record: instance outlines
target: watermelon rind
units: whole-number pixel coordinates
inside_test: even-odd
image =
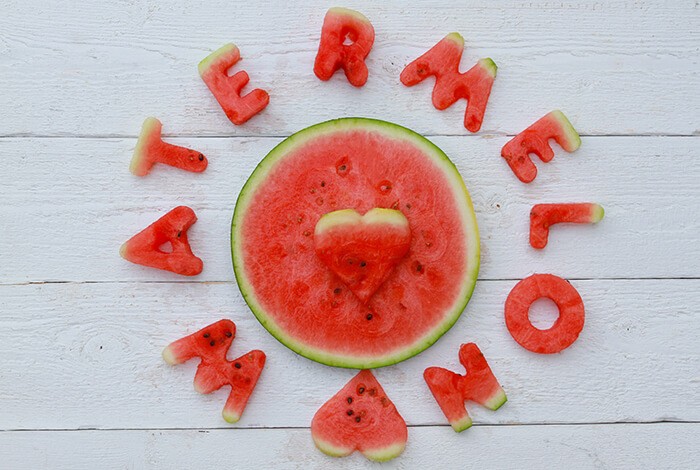
[[[328,10],[327,14],[338,16],[349,16],[363,22],[371,24],[368,18],[361,13],[355,10],[350,9],[341,7],[333,7]]]
[[[555,121],[561,126],[561,129],[566,138],[566,145],[562,147],[568,152],[572,152],[578,149],[582,143],[579,135],[571,123],[561,110],[553,110],[550,114]]]
[[[198,65],[198,69],[200,76],[204,74],[217,62],[223,57],[228,55],[235,54],[238,48],[235,44],[231,43],[227,43],[203,59]]]
[[[502,389],[495,394],[489,400],[484,403],[484,406],[491,410],[496,410],[500,408],[504,404],[507,402],[507,397],[504,390]]]
[[[258,321],[279,341],[292,350],[305,357],[330,366],[357,369],[370,369],[392,365],[414,356],[431,346],[454,325],[470,300],[478,275],[480,260],[480,246],[476,217],[468,190],[455,165],[440,148],[421,135],[400,125],[373,118],[349,117],[326,121],[301,130],[281,142],[268,153],[257,166],[243,187],[237,199],[231,225],[231,247],[234,272],[241,294]],[[383,356],[359,356],[331,353],[304,343],[288,335],[260,305],[254,293],[254,289],[247,278],[243,268],[242,235],[242,220],[258,186],[285,155],[313,139],[336,132],[350,131],[359,129],[377,132],[392,138],[408,141],[422,150],[438,165],[449,180],[455,194],[460,195],[455,199],[460,206],[460,210],[468,237],[468,263],[471,268],[466,274],[461,291],[455,303],[439,324],[421,338],[404,348]]]
[[[483,58],[478,61],[479,66],[487,72],[490,76],[495,78],[497,74],[498,67],[494,61],[490,58]]]
[[[603,207],[601,205],[597,204],[593,204],[592,207],[591,222],[593,223],[597,223],[601,221],[604,217],[605,212]]]
[[[473,422],[470,416],[467,414],[462,418],[458,420],[450,422],[450,424],[454,431],[459,433],[471,427]]]
[[[380,462],[385,462],[391,460],[399,455],[404,451],[406,443],[404,442],[397,442],[397,443],[380,448],[374,449],[367,449],[361,452],[364,456],[373,461]]]
[[[160,136],[162,125],[160,121],[154,117],[147,117],[143,123],[141,132],[138,139],[129,168],[132,174],[139,176],[145,176],[149,172],[151,164],[146,161],[147,157],[147,148],[154,135]]]

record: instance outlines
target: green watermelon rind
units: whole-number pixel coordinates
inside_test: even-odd
[[[470,195],[455,165],[440,148],[421,135],[405,127],[385,121],[369,118],[349,117],[322,122],[299,131],[281,142],[270,151],[257,166],[239,193],[231,225],[231,245],[234,273],[242,296],[257,319],[278,341],[302,356],[330,366],[357,369],[371,369],[395,364],[418,354],[432,345],[455,324],[470,300],[477,280],[480,262],[480,249],[477,222]],[[394,353],[377,357],[363,357],[335,354],[305,344],[287,335],[274,321],[257,302],[243,269],[242,243],[237,243],[241,219],[246,212],[255,190],[282,157],[294,149],[317,137],[335,132],[358,129],[379,132],[386,136],[409,141],[421,149],[442,167],[444,174],[451,182],[456,201],[462,205],[461,211],[468,235],[468,263],[472,269],[466,273],[461,293],[449,314],[445,315],[443,321],[417,341]]]

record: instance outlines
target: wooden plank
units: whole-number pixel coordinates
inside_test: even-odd
[[[582,134],[698,134],[695,110],[700,107],[697,41],[700,10],[691,2],[601,2],[585,0],[562,2],[493,2],[486,6],[475,0],[449,4],[435,0],[408,7],[399,0],[371,4],[348,1],[371,19],[377,31],[377,40],[368,62],[371,74],[366,87],[355,90],[340,76],[325,84],[311,74],[326,2],[299,2],[288,8],[264,8],[221,0],[201,3],[160,4],[151,2],[46,4],[37,0],[8,3],[0,21],[0,89],[0,109],[14,109],[21,102],[22,112],[4,113],[0,135],[135,135],[144,116],[160,116],[171,134],[202,135],[285,135],[316,122],[339,116],[362,115],[397,121],[423,133],[463,135],[468,132],[462,127],[463,103],[441,113],[431,107],[429,83],[407,90],[397,79],[403,67],[451,31],[462,31],[468,44],[463,64],[465,70],[481,57],[492,56],[500,68],[482,133],[516,133],[553,108],[562,108]],[[210,51],[231,40],[240,46],[252,85],[270,90],[270,108],[239,129],[229,123],[197,75],[196,66]]]
[[[269,335],[247,309],[234,283],[85,283],[0,286],[4,314],[0,318],[0,356],[3,360],[0,394],[3,403],[0,430],[27,429],[227,427],[220,414],[227,392],[223,390],[207,396],[198,395],[191,387],[197,361],[176,367],[167,366],[159,355],[166,344],[223,317],[234,319],[239,330],[230,354],[231,358],[257,347],[267,352],[268,361],[257,388],[238,427],[307,427],[317,408],[354,375],[353,371],[326,367],[292,353]],[[436,345],[414,359],[376,371],[378,379],[410,425],[443,424],[445,420],[422,379],[422,371],[433,364],[458,370],[457,352],[461,343],[475,341],[481,348],[510,399],[497,413],[473,405],[468,407],[476,423],[526,424],[539,423],[592,423],[622,421],[700,420],[700,404],[696,399],[700,391],[700,349],[696,346],[700,330],[695,306],[700,302],[700,280],[573,281],[587,307],[586,325],[578,341],[563,353],[549,356],[531,354],[513,342],[503,323],[503,303],[515,281],[480,281],[463,318]],[[538,306],[537,321],[555,318],[552,310]]]
[[[507,137],[486,138],[436,137],[432,139],[452,157],[471,191],[479,222],[482,244],[482,279],[510,279],[523,277],[532,272],[552,272],[572,278],[700,277],[700,264],[687,261],[699,258],[700,213],[694,209],[700,196],[700,168],[697,164],[696,139],[677,137],[586,137],[580,150],[570,156],[559,149],[553,163],[540,165],[538,180],[527,186],[518,181],[498,154]],[[118,256],[118,248],[126,239],[178,204],[193,206],[200,219],[190,232],[193,248],[205,261],[205,271],[193,280],[222,281],[233,279],[229,250],[229,226],[238,192],[257,163],[281,139],[265,138],[178,138],[171,141],[196,148],[210,156],[210,165],[205,173],[196,175],[160,165],[146,178],[133,177],[127,170],[135,139],[0,139],[0,153],[15,158],[0,174],[2,237],[12,242],[0,244],[0,283],[52,280],[73,281],[187,280],[176,275],[127,263]],[[607,217],[596,226],[561,226],[553,229],[549,246],[539,252],[528,245],[529,211],[534,202],[594,201],[604,205]]]
[[[694,468],[700,456],[697,444],[700,434],[700,424],[661,423],[657,424],[623,424],[607,426],[576,425],[560,426],[479,426],[458,435],[447,427],[428,427],[410,428],[407,448],[401,456],[381,468],[462,468],[468,462],[470,468],[508,469],[545,467],[553,469],[647,468],[668,469]],[[240,469],[266,468],[285,469],[378,468],[357,453],[342,459],[333,459],[315,450],[308,429],[257,429],[253,430],[197,430],[44,432],[0,432],[0,457],[7,468],[47,468],[79,470],[92,470],[96,468],[157,469],[188,468],[220,468],[223,462]]]

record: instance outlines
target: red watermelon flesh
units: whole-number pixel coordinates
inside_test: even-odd
[[[266,357],[262,351],[254,350],[232,361],[227,361],[226,356],[235,336],[236,328],[232,321],[224,319],[206,327],[191,335],[185,337],[172,343],[163,350],[163,357],[166,362],[172,365],[183,363],[197,356],[202,360],[198,366],[194,381],[194,386],[196,391],[203,394],[209,394],[227,385],[231,386],[231,390],[223,411],[223,418],[230,423],[234,423],[239,420],[256,385],[265,363]]]
[[[203,268],[203,261],[193,254],[188,239],[187,230],[196,222],[197,218],[193,210],[185,206],[178,206],[131,238],[120,247],[120,255],[125,259],[133,263],[164,270],[187,276],[192,276],[200,274]],[[169,243],[172,251],[164,251],[162,246]]]
[[[161,163],[173,166],[190,172],[201,172],[205,170],[208,164],[206,157],[200,152],[187,148],[166,143],[162,139],[162,123],[154,117],[149,117],[144,122],[130,165],[130,171],[137,176],[144,176],[149,173],[154,164]]]
[[[530,215],[530,243],[533,248],[539,249],[543,249],[547,244],[550,226],[559,223],[568,223],[587,224],[596,223],[603,219],[604,213],[603,207],[598,204],[592,203],[554,203],[552,204],[537,204],[533,206]]]
[[[311,424],[312,437],[316,445],[322,452],[335,457],[346,456],[357,450],[370,460],[385,461],[395,458],[404,451],[408,435],[406,423],[371,372],[367,370],[362,370],[316,412]]]
[[[524,348],[535,353],[548,354],[560,352],[568,347],[576,341],[584,325],[585,314],[583,301],[575,288],[567,281],[557,276],[549,274],[534,274],[518,282],[510,292],[505,303],[505,317],[506,325],[513,338]],[[548,298],[556,304],[559,310],[559,317],[549,329],[541,330],[532,325],[529,319],[529,309],[534,301],[544,297]]]
[[[460,432],[472,426],[472,421],[465,407],[465,401],[473,401],[492,410],[498,409],[507,401],[507,397],[490,368],[485,358],[476,344],[468,343],[460,346],[459,357],[460,363],[466,368],[466,375],[459,375],[446,369],[438,367],[427,368],[424,372],[424,378],[437,402],[453,428],[456,432]]]
[[[549,113],[543,117],[509,141],[502,149],[501,155],[507,162],[517,177],[524,183],[528,183],[534,180],[537,174],[537,169],[528,154],[536,154],[544,163],[553,160],[554,153],[549,143],[549,139],[554,139],[566,152],[572,152],[580,148],[581,142],[578,134],[564,114],[559,109]]]
[[[319,47],[314,66],[314,73],[320,79],[326,81],[330,79],[337,69],[342,68],[349,82],[356,87],[361,87],[366,83],[368,76],[368,71],[365,61],[373,45],[375,35],[373,26],[365,16],[356,11],[344,8],[335,7],[328,10],[324,20]]]
[[[269,102],[269,96],[267,92],[261,89],[255,89],[245,95],[241,95],[242,88],[249,82],[249,75],[244,71],[240,71],[231,76],[228,75],[228,70],[240,60],[240,50],[233,44],[226,44],[200,62],[198,67],[200,76],[216,99],[231,122],[237,125],[241,125],[263,110]]]
[[[465,73],[459,73],[459,67],[464,47],[464,38],[457,32],[449,34],[424,54],[406,66],[400,77],[401,82],[406,86],[413,86],[431,76],[435,76],[435,83],[432,95],[432,101],[435,108],[439,110],[445,110],[461,98],[468,101],[463,125],[471,132],[477,132],[481,128],[487,103],[498,68],[491,58],[480,59],[477,64]]]
[[[411,357],[434,343],[458,319],[470,296],[478,274],[479,248],[476,221],[466,188],[455,167],[440,150],[424,138],[404,128],[387,122],[357,118],[347,118],[322,123],[299,132],[280,144],[261,162],[240,193],[232,224],[232,250],[236,279],[246,301],[262,324],[281,342],[304,356],[329,365],[362,369],[381,367]],[[411,234],[409,250],[365,305],[316,254],[315,226],[324,214],[343,209],[353,209],[362,215],[375,208],[399,209],[409,223]]]
[[[323,215],[316,224],[314,236],[316,254],[362,302],[366,303],[383,282],[390,276],[394,268],[407,253],[410,247],[411,235],[409,224],[405,216],[398,210],[375,208],[369,211],[363,216],[351,209],[336,211]]]

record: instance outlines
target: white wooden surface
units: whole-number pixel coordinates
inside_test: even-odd
[[[237,193],[258,161],[285,136],[309,124],[340,116],[359,115],[392,120],[426,134],[455,160],[474,198],[483,244],[481,279],[464,316],[440,342],[418,357],[376,373],[410,425],[407,452],[386,467],[585,468],[695,468],[700,457],[700,313],[700,164],[696,147],[700,140],[700,8],[696,1],[551,1],[455,2],[344,2],[368,15],[378,32],[367,85],[357,91],[340,76],[322,84],[311,71],[326,1],[287,2],[281,9],[272,2],[190,1],[52,2],[5,0],[0,8],[0,238],[0,468],[210,468],[224,464],[238,468],[345,468],[369,465],[359,456],[334,461],[314,450],[307,428],[316,409],[346,382],[353,372],[325,367],[297,356],[276,342],[249,313],[232,278],[227,232]],[[270,359],[242,421],[231,427],[220,418],[225,392],[200,397],[191,387],[195,364],[171,368],[160,361],[160,350],[166,343],[226,315],[240,328],[231,355],[260,346]],[[559,356],[537,356],[518,347],[503,326],[502,304],[515,281],[533,272],[552,272],[572,279],[587,305],[587,322],[579,341]],[[402,67],[453,29],[466,37],[464,68],[480,57],[491,56],[500,66],[482,132],[470,136],[461,125],[463,104],[440,113],[430,106],[430,84],[404,89],[397,79]],[[451,431],[420,377],[428,364],[457,368],[457,347],[465,341],[477,341],[508,394],[509,402],[497,413],[469,406],[477,426],[458,435]],[[192,248],[206,261],[203,275],[190,280],[124,263],[116,250],[126,238],[177,204],[192,205],[200,219],[191,231]],[[271,106],[243,127],[230,125],[196,74],[197,61],[229,40],[239,44],[253,85],[270,91]],[[562,108],[583,136],[583,147],[571,156],[560,151],[532,185],[519,184],[498,155],[507,138],[553,108]],[[199,176],[159,167],[144,180],[129,175],[127,167],[141,121],[147,114],[160,117],[172,141],[197,148],[210,158],[210,168]],[[596,227],[556,227],[545,251],[536,252],[527,245],[528,211],[534,202],[587,200],[602,203],[607,217]],[[533,314],[542,326],[555,317],[550,307],[538,305]]]

